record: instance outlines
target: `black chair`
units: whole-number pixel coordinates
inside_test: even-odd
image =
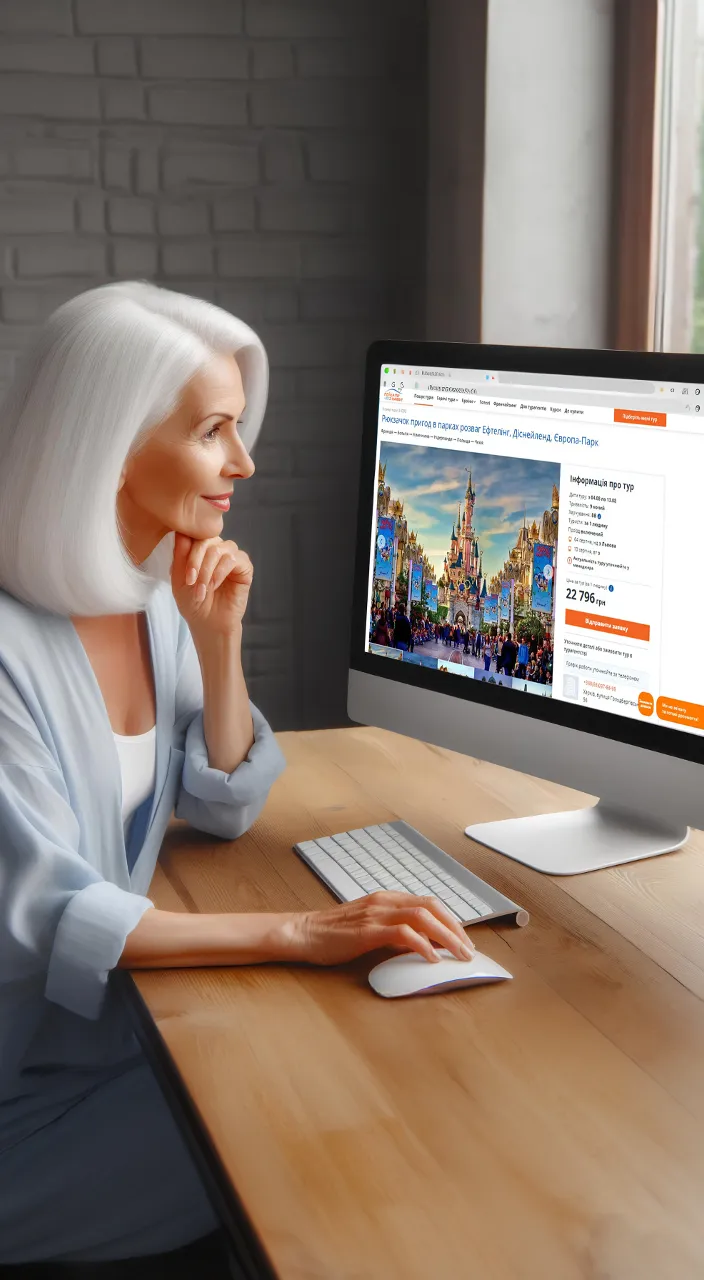
[[[225,1234],[218,1231],[170,1253],[106,1262],[40,1262],[0,1266],[0,1280],[201,1280],[239,1280],[239,1271],[231,1256]]]

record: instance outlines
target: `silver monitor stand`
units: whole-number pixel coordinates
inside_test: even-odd
[[[465,832],[470,838],[540,872],[555,875],[574,875],[644,859],[679,849],[688,841],[689,824],[704,828],[704,771],[699,763],[669,756],[524,715],[511,715],[510,693],[501,709],[383,678],[388,659],[380,659],[378,675],[350,669],[348,707],[350,717],[359,723],[375,725],[569,787],[585,795],[586,806],[571,811],[469,824]],[[507,799],[512,794],[511,776],[505,778]],[[604,798],[591,806],[587,800],[597,794]]]
[[[599,802],[592,806],[572,811],[489,822],[467,826],[466,836],[537,871],[554,875],[575,875],[639,860],[674,851],[682,847],[689,837],[689,826],[672,822],[657,824],[633,811],[619,810],[611,805]]]

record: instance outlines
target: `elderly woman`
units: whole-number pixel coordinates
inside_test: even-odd
[[[219,1275],[216,1218],[108,977],[117,968],[254,964],[273,961],[335,965],[385,945],[415,950],[434,959],[433,941],[463,955],[464,933],[436,902],[388,892],[316,913],[198,915],[155,910],[147,895],[171,811],[199,830],[233,842],[255,821],[284,762],[269,726],[248,698],[241,662],[242,630],[253,570],[246,552],[220,534],[236,483],[254,474],[250,454],[265,411],[268,372],[265,351],[251,328],[208,303],[140,282],[105,285],[76,297],[48,318],[19,369],[0,412],[0,1267],[4,1275]]]

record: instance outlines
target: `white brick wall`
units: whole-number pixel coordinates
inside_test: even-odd
[[[344,724],[350,592],[355,530],[363,358],[367,343],[380,336],[423,336],[425,0],[63,0],[0,0],[0,391],[12,377],[13,361],[45,314],[77,292],[110,279],[142,277],[218,302],[258,329],[268,349],[272,369],[270,400],[252,483],[243,487],[224,531],[247,547],[256,564],[247,629],[247,672],[251,695],[279,729]]]

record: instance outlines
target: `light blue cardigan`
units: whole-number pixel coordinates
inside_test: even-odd
[[[244,762],[230,775],[209,767],[203,729],[203,690],[200,666],[189,629],[179,613],[168,583],[159,583],[146,610],[156,690],[156,781],[153,796],[137,811],[130,833],[136,859],[130,875],[122,822],[120,764],[103,697],[78,633],[68,618],[31,608],[0,589],[0,1264],[61,1257],[99,1260],[174,1248],[215,1226],[212,1213],[109,980],[128,935],[151,905],[147,895],[171,811],[199,830],[233,841],[254,823],[285,761],[263,716],[251,705],[256,740]]]

